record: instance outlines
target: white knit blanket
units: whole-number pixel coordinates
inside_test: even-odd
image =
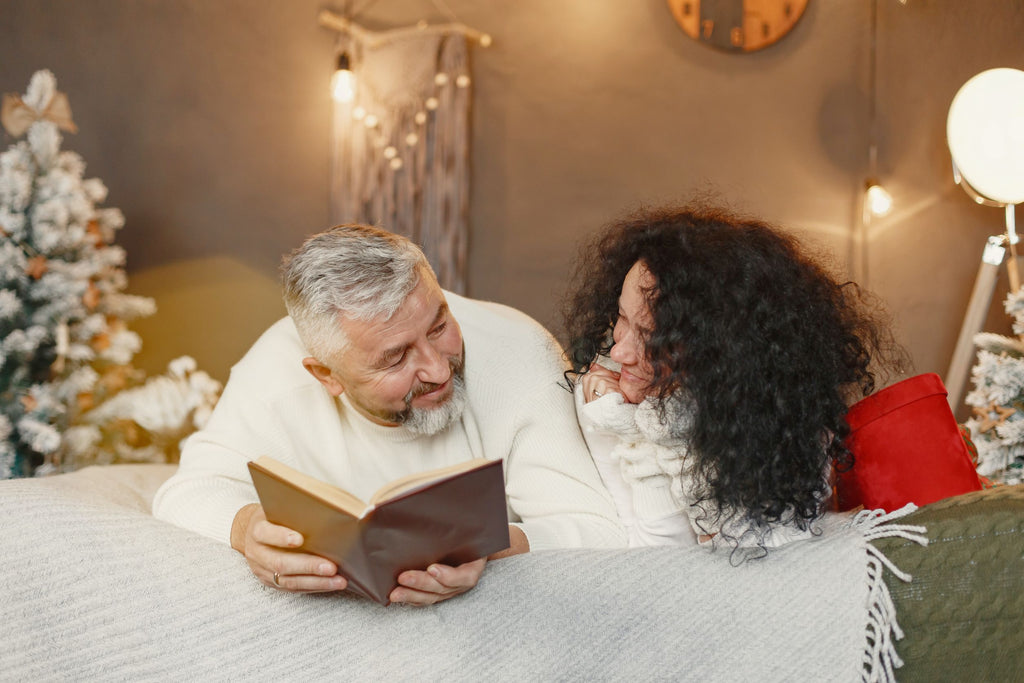
[[[764,559],[731,567],[727,555],[694,548],[547,551],[491,562],[475,590],[433,608],[383,607],[346,594],[296,596],[265,588],[252,577],[243,559],[230,548],[153,519],[148,510],[153,491],[174,469],[168,465],[98,467],[45,479],[0,482],[0,680],[50,681],[441,680],[556,681],[629,680],[725,681],[851,681],[892,679],[898,629],[882,575],[882,559],[869,543],[872,534],[917,535],[921,529],[896,526],[877,515],[829,516],[823,536],[777,549]]]

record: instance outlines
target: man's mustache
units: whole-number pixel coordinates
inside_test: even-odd
[[[404,399],[407,405],[416,397],[429,393],[441,387],[445,383],[420,383],[410,391]],[[464,369],[464,357],[450,357],[448,359],[451,372],[450,379],[455,376],[462,377]]]

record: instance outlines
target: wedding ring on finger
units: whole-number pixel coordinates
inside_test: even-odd
[[[595,399],[600,397],[604,395],[599,391],[595,389],[593,392],[593,396]]]
[[[273,582],[275,586],[280,587],[282,586],[279,582],[279,572],[274,572],[273,577]]]

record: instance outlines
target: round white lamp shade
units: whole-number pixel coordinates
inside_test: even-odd
[[[953,161],[965,181],[978,193],[987,199],[1002,204],[1024,204],[1024,71],[1011,68],[997,68],[981,72],[966,82],[956,94],[951,104],[947,121],[947,140]]]

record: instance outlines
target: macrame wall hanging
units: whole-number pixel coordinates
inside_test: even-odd
[[[435,271],[442,288],[465,294],[468,244],[469,163],[471,82],[467,42],[490,45],[490,37],[457,23],[416,26],[385,31],[371,31],[326,10],[320,14],[320,23],[339,32],[337,49],[340,65],[352,69],[355,86],[346,99],[334,101],[331,195],[331,218],[334,223],[358,222],[372,224],[405,236],[421,246]]]

